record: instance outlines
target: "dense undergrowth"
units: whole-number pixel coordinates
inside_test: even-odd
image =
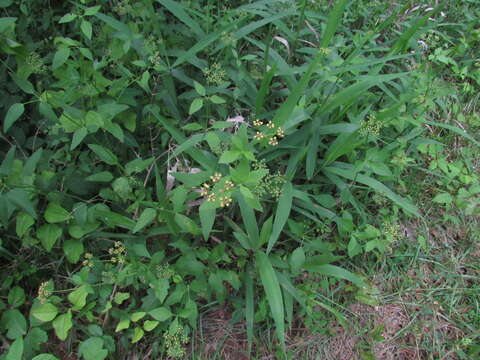
[[[386,345],[408,333],[416,334],[394,349],[409,349],[409,359],[476,358],[480,328],[478,247],[480,203],[478,131],[480,120],[477,106],[480,77],[480,12],[473,1],[453,2],[444,8],[405,1],[401,6],[385,1],[175,1],[171,0],[27,1],[0,0],[0,107],[2,111],[0,183],[0,324],[2,360],[59,359],[282,358],[386,359]],[[338,328],[345,329],[356,323],[356,337],[338,341]],[[396,310],[392,303],[425,307],[410,321],[404,320],[417,310]],[[435,324],[448,324],[456,329],[455,337],[438,330]],[[366,322],[363,305],[379,313]],[[384,322],[391,313],[397,313],[396,326]],[[331,345],[336,340],[342,350],[337,356]]]

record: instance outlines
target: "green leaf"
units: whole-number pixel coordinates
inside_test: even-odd
[[[245,299],[245,315],[247,335],[248,349],[248,356],[250,356],[253,343],[253,338],[254,316],[254,288],[253,281],[254,275],[253,270],[251,264],[249,264],[245,273],[245,288],[246,292]]]
[[[167,320],[171,318],[173,315],[169,309],[165,307],[160,307],[149,311],[149,313],[148,314],[156,320],[162,322]]]
[[[119,292],[115,294],[114,301],[116,304],[121,305],[125,300],[129,299],[130,295],[130,293],[124,292]]]
[[[189,233],[193,235],[199,235],[201,232],[197,225],[193,220],[182,214],[178,213],[176,213],[174,218],[176,223],[178,224],[183,232]]]
[[[31,315],[37,319],[43,322],[47,322],[51,321],[55,318],[58,313],[58,308],[54,305],[50,303],[45,303],[43,304],[39,304],[31,309]]]
[[[291,210],[293,197],[293,185],[289,182],[287,182],[283,185],[277,208],[273,225],[272,232],[269,239],[267,249],[268,254],[272,249],[279,237],[285,224],[288,219]]]
[[[349,0],[340,0],[335,2],[335,6],[330,13],[329,12],[327,25],[323,36],[321,42],[320,46],[324,48],[328,46],[336,31],[340,22],[345,8]]]
[[[236,160],[240,157],[241,153],[240,151],[234,150],[229,150],[231,151],[227,151],[222,154],[219,160],[219,163],[223,164],[227,164],[232,162]]]
[[[36,235],[41,242],[46,251],[50,252],[55,244],[62,234],[62,228],[57,225],[53,224],[44,224],[37,230]]]
[[[106,171],[101,172],[97,173],[96,173],[85,178],[86,181],[95,182],[110,182],[113,180],[113,176],[110,172]]]
[[[71,22],[77,18],[77,15],[75,14],[68,13],[64,15],[59,21],[60,24],[65,23]]]
[[[16,188],[14,189],[9,191],[6,195],[8,199],[9,200],[14,204],[29,214],[34,218],[38,217],[37,216],[35,210],[27,192],[22,189]]]
[[[407,212],[415,215],[420,216],[417,208],[408,201],[395,193],[386,186],[380,182],[368,176],[356,173],[351,170],[349,170],[337,167],[327,167],[323,170],[338,175],[363,184],[370,187],[379,193],[387,197],[398,205],[402,208]]]
[[[71,150],[73,150],[81,143],[88,133],[88,130],[84,127],[83,127],[76,129],[73,135],[71,144],[70,149]]]
[[[347,280],[353,283],[362,288],[366,285],[363,279],[356,275],[355,275],[349,271],[337,266],[328,264],[317,265],[315,264],[308,264],[304,266],[305,270],[324,275],[330,276],[341,279]]]
[[[203,106],[203,98],[197,98],[192,101],[192,102],[189,109],[189,115],[191,115],[200,110]]]
[[[88,147],[104,162],[110,165],[117,165],[118,163],[118,159],[114,153],[113,155],[113,152],[108,149],[107,149],[102,146],[95,144],[89,144]]]
[[[6,115],[4,120],[4,124],[3,128],[5,133],[9,130],[12,125],[17,121],[24,112],[25,109],[23,104],[21,103],[16,103],[12,105],[11,105]]]
[[[247,233],[249,237],[249,241],[252,246],[252,248],[257,249],[260,247],[258,245],[259,241],[259,232],[258,225],[256,219],[254,210],[247,202],[245,197],[242,193],[238,198],[242,217]]]
[[[290,265],[292,269],[293,272],[297,273],[302,267],[305,261],[305,253],[303,249],[303,247],[299,247],[293,251],[290,258]]]
[[[67,298],[68,298],[69,302],[73,305],[72,310],[77,311],[82,309],[86,304],[86,299],[90,291],[90,289],[89,285],[82,285],[76,289],[69,294]]]
[[[209,236],[214,224],[216,215],[216,209],[209,206],[208,202],[204,201],[200,206],[199,209],[199,214],[202,231],[202,234],[205,240],[208,240]]]
[[[5,360],[22,360],[23,353],[24,349],[24,341],[22,337],[19,337],[11,344],[7,354],[6,355]]]
[[[6,336],[10,339],[16,339],[26,334],[27,332],[27,323],[25,318],[19,310],[15,309],[8,309],[2,313],[0,321],[0,328],[6,331]]]
[[[89,7],[85,9],[84,14],[86,16],[91,16],[97,14],[101,8],[101,5],[97,5],[95,6]]]
[[[133,230],[132,229],[132,233],[136,233],[144,228],[150,224],[155,218],[157,214],[156,210],[152,208],[148,208],[143,211],[138,220]]]
[[[140,320],[144,317],[145,317],[146,313],[147,312],[137,312],[133,313],[130,317],[131,321],[136,322]]]
[[[453,199],[450,193],[442,193],[437,195],[431,200],[436,203],[448,204],[452,203]]]
[[[56,52],[53,58],[52,65],[52,69],[55,70],[60,67],[66,62],[70,55],[70,48],[63,46]]]
[[[27,233],[30,228],[35,222],[34,218],[30,215],[22,212],[22,213],[17,214],[16,219],[16,232],[17,236],[21,238]]]
[[[285,335],[284,312],[282,293],[274,270],[267,255],[262,252],[257,252],[256,259],[261,281],[264,288],[269,305],[271,310],[271,314],[276,326],[276,333],[283,351],[285,352]]]
[[[146,320],[143,325],[144,330],[148,332],[153,330],[159,325],[159,321]]]
[[[199,83],[196,81],[194,81],[194,86],[196,91],[199,95],[204,96],[206,95],[206,91],[204,87]]]
[[[49,203],[46,210],[44,214],[45,220],[50,223],[56,223],[65,222],[70,219],[71,219],[71,216],[69,212],[62,207],[57,203]]]
[[[9,291],[8,296],[8,303],[12,308],[18,307],[24,304],[25,300],[25,292],[22,287],[16,286]]]
[[[144,330],[140,327],[135,327],[133,337],[131,343],[136,343],[142,339],[144,335]]]
[[[54,320],[52,324],[56,334],[59,339],[63,341],[67,338],[69,331],[72,327],[72,325],[73,327],[71,310],[68,310],[67,313],[60,315]]]
[[[99,337],[91,337],[81,343],[78,348],[79,355],[83,356],[84,360],[103,360],[107,357],[108,353],[107,349],[103,349],[104,344],[104,340]]]
[[[115,332],[119,332],[123,330],[128,329],[130,325],[130,319],[128,318],[124,318],[120,320],[116,327]]]
[[[191,18],[185,10],[185,7],[180,3],[176,1],[168,0],[156,0],[165,7],[176,17],[182,22],[190,28],[193,32],[199,39],[204,38],[205,34],[200,25]]]
[[[73,239],[69,239],[63,242],[63,250],[66,257],[69,262],[73,264],[77,263],[80,259],[80,258],[84,251],[84,247],[82,241]]]
[[[83,33],[89,40],[91,40],[92,34],[92,26],[90,22],[86,20],[82,20],[80,26]]]
[[[58,358],[50,354],[48,354],[44,353],[46,354],[40,354],[34,357],[32,360],[59,360]]]
[[[214,95],[209,98],[209,99],[212,103],[217,104],[222,104],[227,102],[222,98],[216,95]]]

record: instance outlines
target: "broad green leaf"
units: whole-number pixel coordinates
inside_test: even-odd
[[[210,97],[209,98],[209,99],[212,103],[217,104],[222,104],[226,103],[226,100],[220,97],[221,96],[214,95]]]
[[[63,242],[63,250],[66,257],[69,262],[73,264],[77,263],[80,259],[81,256],[84,252],[84,248],[83,243],[81,240],[69,239]]]
[[[147,312],[137,312],[133,313],[130,317],[131,321],[136,322],[140,320],[144,317],[145,317],[146,313]]]
[[[117,165],[118,163],[118,159],[114,153],[110,150],[100,145],[94,144],[89,144],[88,147],[104,162],[110,165]]]
[[[89,7],[84,10],[84,15],[87,16],[91,16],[97,14],[100,9],[101,9],[101,5],[97,5],[95,6]]]
[[[91,175],[84,179],[87,181],[96,182],[110,182],[113,180],[113,176],[110,172],[106,171],[101,171],[103,172],[96,173]]]
[[[60,24],[65,23],[71,22],[77,18],[77,16],[76,14],[68,13],[64,15],[59,21]]]
[[[174,218],[176,223],[178,224],[183,232],[185,232],[189,233],[193,235],[199,235],[201,232],[196,223],[191,219],[183,214],[177,213]]]
[[[227,164],[232,162],[236,160],[240,157],[241,153],[240,151],[235,150],[231,150],[223,153],[220,158],[219,161],[220,164]]]
[[[159,325],[159,321],[146,320],[143,325],[144,330],[148,332],[153,330]]]
[[[148,208],[144,210],[143,210],[133,230],[132,229],[132,233],[136,233],[144,228],[150,224],[155,218],[157,214],[156,210],[152,208]]]
[[[436,203],[448,204],[452,203],[453,199],[451,195],[448,193],[442,193],[437,195],[431,200]]]
[[[24,349],[24,341],[22,337],[19,337],[11,344],[6,355],[5,360],[22,360]]]
[[[282,294],[277,277],[268,257],[264,252],[256,252],[256,261],[262,284],[266,294],[267,300],[270,306],[271,314],[276,326],[276,333],[283,351],[285,352],[285,334],[284,311]]]
[[[144,330],[140,327],[135,327],[133,337],[131,343],[136,343],[142,339],[144,335]]]
[[[34,357],[32,360],[59,360],[58,358],[50,354],[48,354],[44,353],[46,354],[40,354]]]
[[[17,188],[10,190],[6,195],[7,198],[14,204],[23,210],[34,218],[36,218],[37,217],[36,212],[30,199],[29,195],[25,190]]]
[[[25,292],[22,287],[16,286],[9,291],[8,296],[8,303],[11,307],[15,308],[20,306],[24,304],[25,300]]]
[[[81,23],[80,27],[84,35],[90,40],[91,40],[92,34],[92,26],[90,22],[86,20],[82,20]]]
[[[37,230],[36,235],[40,241],[47,252],[50,252],[57,241],[61,237],[62,233],[62,228],[57,225],[53,224],[44,224]]]
[[[17,214],[16,219],[16,232],[17,236],[21,238],[27,233],[31,226],[35,223],[35,219],[30,215],[22,212],[22,213]]]
[[[189,111],[189,115],[191,115],[200,110],[203,106],[203,98],[197,98],[195,99],[194,99],[190,106]]]
[[[169,309],[165,307],[161,307],[152,310],[148,313],[151,317],[158,321],[162,322],[167,320],[171,318],[173,315]]]
[[[296,273],[300,270],[303,265],[305,261],[305,253],[303,249],[303,247],[299,247],[293,251],[290,258],[290,264],[292,271]]]
[[[73,305],[72,310],[77,311],[82,309],[86,304],[86,299],[90,291],[90,289],[89,285],[82,285],[70,293],[67,297],[70,303]]]
[[[128,318],[124,318],[120,320],[116,327],[115,332],[119,332],[123,330],[128,329],[130,325],[130,319]]]
[[[5,133],[9,130],[12,125],[17,121],[24,112],[25,109],[23,104],[21,103],[16,103],[12,105],[11,105],[5,117],[3,127]]]
[[[16,339],[26,334],[27,332],[27,323],[25,318],[19,310],[15,309],[7,309],[9,310],[3,311],[2,315],[0,319],[0,327],[6,331],[6,336],[10,339]]]
[[[81,143],[88,133],[88,130],[84,127],[83,127],[76,129],[73,135],[71,144],[70,149],[71,150],[73,150]]]
[[[121,305],[125,300],[129,299],[130,295],[130,293],[126,292],[119,292],[115,294],[114,301],[116,304]]]
[[[196,91],[200,96],[204,96],[206,95],[206,91],[204,87],[199,83],[196,81],[194,81],[194,86]]]
[[[44,217],[47,222],[52,224],[55,223],[65,222],[69,220],[72,216],[71,217],[70,213],[57,203],[49,203],[46,210],[45,209]]]
[[[31,315],[35,317],[37,319],[43,322],[47,322],[51,321],[57,316],[58,312],[58,308],[54,305],[50,303],[45,303],[43,304],[39,304],[31,309]]]
[[[78,348],[79,355],[83,356],[84,360],[104,360],[108,354],[108,350],[103,349],[104,344],[104,340],[100,337],[91,337],[81,343]]]
[[[66,62],[70,55],[70,48],[65,46],[61,46],[55,54],[53,58],[52,65],[52,69],[55,70],[60,67]]]
[[[68,310],[67,313],[58,316],[52,323],[52,325],[58,338],[63,341],[67,338],[69,331],[72,327],[72,325],[73,327],[71,310]]]
[[[268,241],[267,252],[268,253],[270,252],[277,241],[288,218],[291,210],[293,197],[293,185],[289,182],[287,182],[283,185],[276,212],[272,230],[270,237]]]

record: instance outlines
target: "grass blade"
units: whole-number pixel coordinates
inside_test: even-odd
[[[239,193],[238,199],[240,207],[242,218],[248,235],[250,239],[250,242],[253,246],[253,248],[258,248],[259,238],[259,231],[257,222],[255,216],[254,209],[248,205],[243,195]]]
[[[195,33],[198,38],[201,38],[205,36],[205,34],[200,25],[191,18],[185,11],[183,6],[181,3],[170,0],[156,0],[166,8],[176,17],[182,22],[186,25]]]
[[[262,252],[257,252],[256,257],[256,261],[260,276],[266,295],[276,327],[276,333],[283,351],[285,352],[285,325],[284,320],[285,318],[282,294],[277,277],[268,256]]]
[[[358,276],[354,274],[349,271],[337,266],[328,264],[318,265],[308,264],[304,266],[305,270],[341,279],[347,280],[351,282],[360,287],[364,287],[366,285],[364,281]]]
[[[327,24],[326,29],[321,41],[320,46],[323,48],[328,47],[328,46],[336,31],[339,24],[345,8],[349,0],[339,0],[335,5],[333,9],[329,15]]]
[[[267,247],[267,253],[269,253],[272,249],[278,239],[283,228],[285,224],[288,219],[291,209],[292,205],[293,193],[293,187],[291,182],[286,182],[282,188],[282,193],[279,199],[274,222],[271,235],[270,236]]]
[[[253,276],[254,278],[253,270],[251,265],[249,265],[246,272],[245,281],[246,294],[245,301],[245,308],[246,328],[247,334],[248,352],[248,356],[250,356],[252,348],[253,342],[254,313],[254,291]]]

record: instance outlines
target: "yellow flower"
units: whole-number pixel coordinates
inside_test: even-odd
[[[270,120],[267,124],[267,127],[271,129],[275,128],[275,126],[273,122],[271,121]]]
[[[253,125],[257,127],[262,126],[263,124],[263,122],[258,119],[257,119],[253,121]]]
[[[254,135],[254,140],[260,140],[264,138],[264,134],[262,132],[258,131],[257,130],[255,137]]]
[[[278,141],[276,136],[272,136],[274,137],[270,138],[269,143],[271,146],[275,146],[278,145]]]
[[[278,138],[283,138],[285,135],[283,129],[279,128],[278,128],[276,132],[276,136],[280,137]]]

